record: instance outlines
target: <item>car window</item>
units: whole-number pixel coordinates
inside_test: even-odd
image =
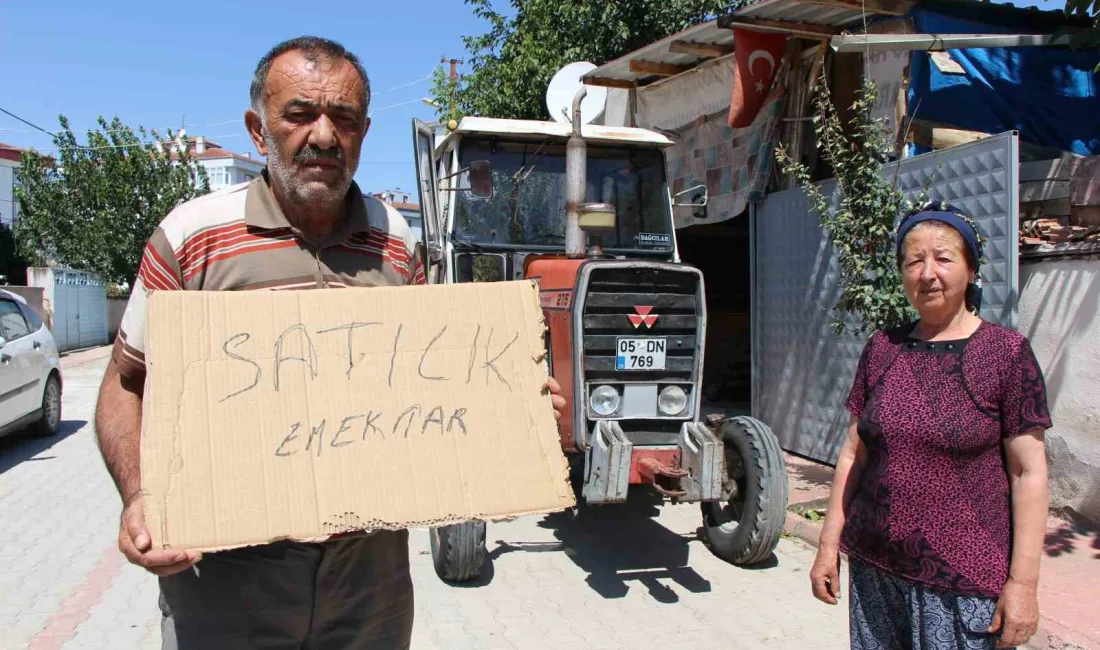
[[[14,301],[2,299],[0,299],[0,331],[7,340],[15,340],[21,338],[30,334],[30,329],[20,310]]]
[[[31,331],[33,332],[37,331],[43,327],[43,322],[35,311],[27,305],[23,304],[18,304],[19,307],[29,325]]]

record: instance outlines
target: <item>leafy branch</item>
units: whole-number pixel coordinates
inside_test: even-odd
[[[1075,50],[1100,48],[1100,0],[1067,0],[1064,11],[1067,17],[1080,19],[1091,22],[1090,26],[1069,29],[1071,37],[1070,42],[1070,47]],[[1095,72],[1100,72],[1100,63],[1095,68]]]
[[[833,328],[838,332],[866,333],[899,326],[911,321],[915,316],[902,287],[894,250],[894,226],[899,215],[911,206],[897,186],[896,178],[886,178],[882,172],[893,151],[891,132],[885,120],[873,118],[872,113],[878,91],[871,80],[865,81],[852,106],[852,116],[846,129],[837,109],[830,100],[823,73],[815,87],[813,123],[822,154],[833,170],[838,185],[839,202],[835,210],[830,208],[830,201],[812,181],[808,167],[791,158],[784,145],[777,147],[777,159],[786,173],[792,174],[806,193],[812,210],[817,213],[833,245],[840,269],[842,292],[835,305]],[[854,328],[848,324],[845,315],[857,315],[859,322]]]

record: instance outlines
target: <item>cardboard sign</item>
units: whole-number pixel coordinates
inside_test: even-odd
[[[156,547],[213,550],[264,543],[285,538],[309,541],[356,530],[395,529],[559,511],[575,505],[546,384],[548,378],[543,319],[534,282],[502,282],[438,286],[274,292],[155,292],[150,298],[141,456],[142,484],[146,492],[146,519]]]

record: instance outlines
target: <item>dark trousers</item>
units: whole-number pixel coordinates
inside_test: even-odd
[[[259,546],[206,554],[195,568],[160,580],[161,595],[163,650],[231,650],[261,648],[307,650],[382,650],[409,649],[413,620],[413,590],[409,570],[408,531],[377,531],[369,535],[315,544],[285,541]]]

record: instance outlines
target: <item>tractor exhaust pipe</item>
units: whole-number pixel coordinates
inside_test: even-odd
[[[579,223],[579,209],[585,198],[586,176],[586,146],[581,133],[581,122],[580,105],[587,92],[586,87],[582,85],[573,99],[572,112],[572,133],[567,143],[566,160],[566,181],[567,187],[565,247],[567,256],[571,258],[583,258],[586,252],[586,236]]]

